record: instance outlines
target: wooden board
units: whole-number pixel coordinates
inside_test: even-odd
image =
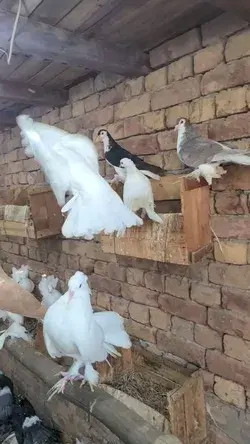
[[[171,432],[180,439],[183,444],[202,444],[207,436],[206,415],[204,388],[202,375],[198,372],[196,376],[190,378],[184,382],[183,386],[168,393],[168,407],[170,418]]]
[[[208,185],[204,186],[195,181],[191,189],[191,184],[189,184],[189,180],[182,179],[181,184],[181,192],[182,212],[183,216],[185,237],[188,251],[192,253],[211,243],[212,241],[212,235],[210,227],[210,191]]]
[[[183,231],[183,216],[180,214],[160,214],[163,220],[163,224],[153,223],[150,221],[146,221],[142,227],[134,227],[126,231],[124,237],[107,236],[105,235],[101,236],[101,245],[104,252],[152,260],[162,262],[170,262],[178,264],[188,264],[188,252],[186,247],[184,234]]]

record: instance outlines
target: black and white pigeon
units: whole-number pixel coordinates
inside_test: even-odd
[[[213,178],[219,178],[227,172],[220,166],[226,164],[233,163],[243,165],[250,165],[250,151],[242,151],[230,144],[231,146],[209,139],[201,137],[187,119],[183,118],[179,118],[174,130],[178,131],[177,146],[177,153],[180,160],[187,166],[194,168],[194,171],[188,175],[194,177],[200,182],[200,177],[204,177],[210,186]]]
[[[6,421],[10,418],[12,414],[13,404],[14,402],[13,385],[12,381],[7,376],[2,373],[0,375],[0,424],[6,423]]]
[[[153,165],[146,162],[136,155],[132,154],[117,143],[113,138],[108,131],[104,129],[100,129],[97,135],[97,141],[101,141],[103,143],[104,151],[105,158],[108,164],[114,167],[116,174],[111,182],[111,183],[118,182],[124,182],[125,178],[125,174],[124,169],[120,168],[120,164],[121,160],[127,158],[133,161],[137,169],[139,169],[145,175],[155,180],[159,180],[160,176],[164,176],[170,173],[173,174],[173,171],[167,171],[158,166]]]
[[[19,404],[14,406],[12,416],[12,423],[18,444],[60,444],[59,432],[56,431],[45,426],[36,414],[34,409],[30,402],[26,399],[22,399]]]

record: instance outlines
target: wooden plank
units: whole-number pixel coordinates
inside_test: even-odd
[[[35,59],[35,58],[30,57],[26,59],[25,59],[23,63],[13,72],[12,72],[8,78],[9,81],[27,82],[28,81],[39,72],[47,66],[50,62],[48,61],[44,61]]]
[[[194,252],[211,243],[212,239],[210,225],[210,194],[208,186],[201,186],[191,190],[185,191],[185,182],[181,182],[181,191],[182,211],[184,223],[184,229],[187,247],[189,252]]]
[[[13,54],[12,56],[10,65],[7,64],[7,60],[5,55],[1,57],[0,62],[0,80],[3,80],[8,79],[11,74],[28,58],[23,55],[19,54]],[[0,34],[1,32],[1,25],[0,27]]]
[[[167,176],[161,177],[160,181],[152,180],[151,179],[151,183],[153,191],[155,201],[172,200],[180,199],[180,184],[181,176],[168,174]]]
[[[93,25],[96,24],[107,15],[118,5],[122,3],[122,0],[82,0],[76,7],[59,22],[59,26],[65,29],[73,31],[77,30],[78,32],[83,33],[87,30]]]
[[[75,34],[46,24],[31,21],[24,17],[20,17],[17,33],[15,41],[15,46],[20,54],[34,56],[38,58],[53,60],[57,62],[65,63],[73,67],[85,66],[90,69],[107,71],[127,75],[146,74],[149,70],[145,65],[149,60],[147,55],[136,50],[130,49],[117,48],[93,39],[86,39],[80,35]],[[10,38],[12,28],[15,17],[13,14],[4,11],[0,11],[0,33],[2,27],[9,32],[8,38]]]
[[[42,86],[44,85],[58,75],[62,73],[67,70],[67,65],[65,65],[57,63],[50,62],[49,64],[36,74],[29,79],[30,83],[32,83],[32,85],[38,86]]]
[[[183,444],[202,444],[207,436],[205,398],[203,380],[202,375],[199,373],[185,381],[182,387],[173,391],[168,394],[168,407],[170,416],[171,432],[180,439]]]
[[[65,91],[58,91],[47,88],[38,87],[31,85],[27,85],[23,83],[15,83],[4,81],[6,82],[0,82],[0,98],[4,99],[11,100],[21,103],[36,104],[48,104],[52,106],[57,106],[62,105],[66,103],[68,99],[68,93]]]
[[[104,252],[111,252],[116,254],[152,260],[162,262],[169,262],[179,264],[189,264],[188,252],[186,246],[185,237],[183,231],[183,218],[181,214],[160,214],[163,220],[163,224],[152,223],[152,221],[146,221],[142,227],[134,227],[126,231],[123,237],[107,236],[101,236],[101,245]]]
[[[50,80],[46,83],[46,87],[60,88],[64,88],[70,85],[77,79],[82,78],[87,75],[87,73],[90,71],[84,68],[67,68],[67,69],[60,73],[52,79]]]
[[[32,217],[36,232],[36,238],[44,238],[52,236],[61,233],[61,229],[63,222],[63,217],[59,206],[51,190],[44,192],[45,191],[40,192],[37,188],[36,192],[29,193],[29,199]]]
[[[208,3],[212,3],[211,4],[220,8],[225,11],[229,11],[233,13],[237,16],[242,18],[246,21],[250,22],[250,6],[248,1],[242,0],[208,0]]]
[[[53,2],[50,0],[43,0],[30,16],[33,20],[40,21],[47,24],[51,25],[55,25],[75,7],[79,2],[79,0],[70,0],[72,1],[64,0],[53,0]]]
[[[22,1],[21,14],[21,15],[25,16],[29,16],[32,12],[43,0],[24,0],[26,1]],[[0,4],[1,9],[5,9],[11,12],[16,13],[18,9],[18,5],[19,1],[17,0],[2,0]]]

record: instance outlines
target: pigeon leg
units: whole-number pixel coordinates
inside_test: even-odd
[[[54,385],[48,392],[49,398],[48,396],[48,401],[50,401],[55,394],[57,394],[62,393],[63,395],[67,382],[71,381],[71,377],[67,376],[65,376]]]

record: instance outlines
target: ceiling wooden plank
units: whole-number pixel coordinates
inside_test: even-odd
[[[56,76],[45,84],[46,86],[54,88],[64,88],[72,84],[76,79],[81,78],[86,75],[89,71],[89,70],[82,68],[67,68],[66,70]]]
[[[76,30],[81,33],[85,31],[93,25],[98,23],[100,19],[102,19],[111,11],[118,5],[123,1],[121,0],[82,0],[76,7],[59,22],[58,22],[60,27],[71,31],[75,31]]]
[[[47,61],[40,61],[31,57],[29,57],[13,72],[12,72],[8,78],[8,80],[12,81],[16,81],[24,83],[28,81],[34,76],[47,66],[51,62]]]
[[[22,2],[21,13],[21,15],[25,16],[29,16],[32,12],[32,11],[36,9],[39,4],[44,0],[26,0]],[[16,13],[18,9],[19,0],[2,0],[0,4],[1,9],[5,9],[11,12]]]
[[[48,104],[52,106],[56,106],[65,104],[67,102],[68,96],[67,92],[63,91],[58,91],[46,88],[36,87],[32,85],[26,84],[9,82],[5,81],[6,82],[0,82],[0,99],[14,101],[18,103],[39,104]]]
[[[19,54],[13,54],[11,58],[11,61],[9,66],[7,63],[7,59],[5,55],[2,56],[0,60],[0,80],[4,80],[10,76],[10,75],[28,58],[24,56]]]
[[[249,0],[208,0],[209,2],[210,3],[217,7],[222,9],[224,11],[228,11],[232,12],[236,14],[236,16],[240,17],[249,22],[250,22],[250,4]]]
[[[55,25],[69,13],[81,0],[52,0],[54,1],[48,0],[43,0],[37,8],[33,12],[30,17],[31,18],[37,21],[40,21],[47,24],[51,25]]]
[[[98,71],[114,72],[118,74],[129,75],[143,74],[149,72],[148,67],[144,66],[148,63],[148,56],[140,51],[130,49],[128,50],[111,46],[105,43],[95,40],[88,40],[81,36],[52,26],[29,20],[24,17],[20,17],[15,43],[15,48],[20,54],[29,55],[39,58],[53,60],[57,62],[66,63],[70,66],[75,67],[79,67],[83,66]],[[15,16],[9,12],[0,11],[0,32],[2,25],[6,30],[6,25],[10,36]]]
[[[30,78],[29,81],[32,85],[38,86],[42,86],[63,72],[68,69],[68,66],[64,64],[59,64],[54,62],[50,62],[49,64],[35,75]]]

